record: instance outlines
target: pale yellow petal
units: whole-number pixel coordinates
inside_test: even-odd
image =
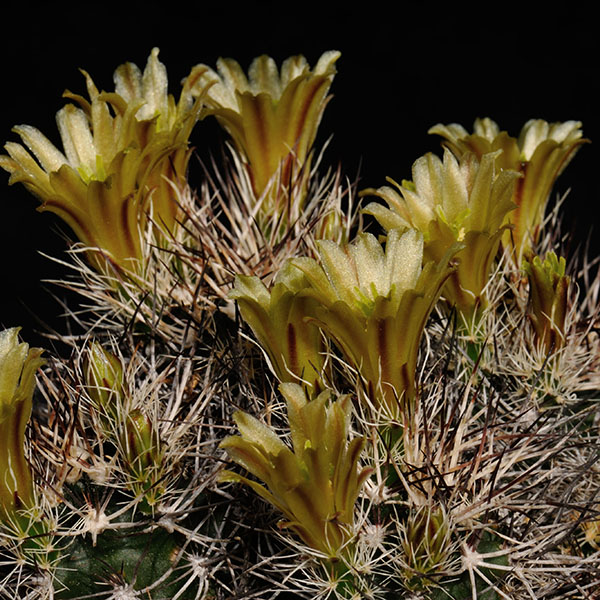
[[[319,59],[314,69],[314,74],[318,75],[323,74],[330,73],[335,73],[334,65],[337,60],[341,57],[341,52],[337,51],[326,51]]]
[[[169,112],[168,99],[168,81],[166,68],[158,59],[159,48],[153,48],[142,77],[142,96],[145,103],[139,110],[136,117],[141,120],[151,119],[158,114],[166,118]]]
[[[116,69],[113,78],[116,93],[125,99],[128,103],[142,98],[142,75],[141,71],[137,65],[131,62],[127,62]]]
[[[73,105],[68,105],[57,112],[56,119],[67,158],[70,164],[76,168],[82,166],[90,173],[94,173],[96,165],[96,153],[88,119],[83,111]]]
[[[241,67],[237,61],[229,58],[219,58],[217,61],[217,70],[224,84],[234,96],[236,91],[242,93],[251,91],[249,82]]]
[[[529,161],[540,143],[548,138],[549,125],[546,121],[539,119],[530,119],[524,126],[519,137],[519,146],[521,150],[521,155],[523,160]]]
[[[469,163],[464,162],[461,166],[456,159],[449,151],[445,151],[444,155],[443,170],[443,183],[441,200],[440,205],[446,222],[450,224],[455,223],[469,208],[469,194],[468,183],[472,176]],[[463,165],[467,167],[463,169]]]
[[[319,252],[321,259],[322,265],[328,279],[335,291],[338,298],[351,306],[354,301],[354,292],[359,286],[355,265],[346,252],[335,243],[329,240],[319,240],[318,245]]]
[[[250,91],[255,95],[262,93],[269,93],[273,99],[279,99],[282,90],[281,87],[279,75],[275,61],[269,56],[263,55],[253,60],[249,68],[249,75]]]
[[[28,125],[22,125],[12,128],[21,138],[26,145],[36,157],[46,172],[50,172],[59,170],[61,166],[67,162],[67,158],[36,128]]]
[[[386,277],[384,261],[384,254],[382,246],[372,234],[367,233],[363,233],[358,235],[354,242],[349,247],[350,254],[355,265],[359,288],[363,294],[372,300],[379,295],[384,296],[389,292],[389,281],[386,281]]]
[[[410,227],[412,225],[396,212],[389,209],[377,203],[371,202],[361,211],[366,214],[369,214],[376,218],[382,227],[387,231],[394,229],[401,229]]]
[[[256,418],[241,411],[236,411],[233,416],[243,439],[263,449],[270,454],[276,456],[280,452],[286,448],[286,447],[280,439],[271,429],[262,423]]]
[[[281,87],[284,88],[293,80],[309,71],[310,68],[304,56],[300,55],[296,55],[288,58],[283,62],[281,69]]]
[[[474,133],[486,139],[492,143],[496,137],[500,132],[498,124],[489,118],[488,117],[481,119],[476,119],[474,126]],[[463,134],[457,137],[465,137],[468,135],[465,129],[461,127]]]
[[[410,230],[399,236],[398,232],[391,231],[387,242],[391,243],[390,248],[386,247],[386,254],[390,263],[391,279],[391,283],[395,288],[394,294],[399,297],[407,290],[415,288],[421,272],[423,257],[423,235],[415,230]]]

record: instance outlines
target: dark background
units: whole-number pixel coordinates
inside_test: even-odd
[[[3,10],[4,34],[0,41],[3,59],[0,141],[19,140],[10,127],[23,123],[35,125],[55,143],[60,143],[53,115],[65,104],[61,97],[64,89],[85,94],[85,84],[77,68],[86,68],[99,88],[112,91],[112,70],[127,60],[143,68],[151,48],[158,45],[169,75],[170,91],[179,97],[179,81],[200,61],[213,66],[219,56],[232,56],[246,68],[253,57],[267,52],[280,62],[288,56],[302,52],[312,66],[324,50],[337,49],[342,52],[332,90],[335,96],[328,106],[320,130],[320,142],[334,135],[325,157],[325,165],[342,163],[345,174],[354,179],[360,173],[360,187],[381,186],[387,174],[397,180],[410,177],[411,162],[427,151],[439,151],[438,138],[427,135],[428,128],[437,123],[459,122],[470,130],[476,117],[490,116],[514,136],[530,117],[551,121],[582,120],[585,137],[600,141],[598,113],[600,105],[596,18],[583,8],[553,14],[530,11],[515,3],[483,4],[477,13],[461,9],[417,8],[407,3],[360,3],[360,8],[349,9],[345,3],[295,2],[283,4],[252,2],[212,5],[197,3],[186,9],[182,2],[59,3],[42,7],[26,2]],[[24,325],[23,337],[33,344],[44,344],[34,331],[41,328],[36,320],[57,324],[61,309],[39,280],[60,277],[65,270],[39,253],[60,257],[66,245],[57,231],[63,227],[52,214],[36,212],[37,201],[20,186],[7,187],[8,174],[2,172],[0,235],[0,327]],[[593,144],[584,146],[558,182],[555,192],[572,189],[565,208],[566,225],[573,227],[572,240],[583,242],[591,232],[594,252],[600,251],[593,227],[598,222],[597,207],[600,196],[598,147]],[[220,151],[222,137],[215,125],[204,121],[196,129],[191,140],[202,157]]]

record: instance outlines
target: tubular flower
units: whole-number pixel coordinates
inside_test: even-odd
[[[469,134],[460,124],[440,125],[430,128],[429,133],[441,135],[445,140],[444,144],[457,156],[461,156],[466,152],[473,152],[480,158],[485,154],[498,150],[503,150],[496,158],[496,170],[516,170],[524,176],[516,184],[513,194],[513,201],[517,207],[515,211],[507,215],[504,222],[512,224],[513,229],[504,233],[501,244],[510,250],[519,265],[522,257],[530,252],[538,239],[546,208],[554,183],[574,156],[581,144],[589,141],[582,138],[581,123],[576,120],[550,124],[540,119],[529,120],[522,129],[518,138],[510,137],[506,131],[500,131],[498,125],[489,118],[475,120],[474,134]]]
[[[25,429],[32,412],[32,400],[35,383],[35,372],[45,361],[41,357],[42,350],[37,348],[29,349],[27,343],[18,343],[19,328],[12,328],[0,332],[0,437],[1,441],[0,446],[0,520],[6,520],[17,509],[22,507],[29,508],[33,501],[33,487],[31,470],[26,458],[24,449]]]
[[[311,286],[303,293],[316,299],[318,303],[314,312],[314,320],[337,344],[348,361],[352,363],[367,383],[369,396],[377,406],[383,405],[394,418],[399,416],[401,407],[412,401],[415,393],[415,375],[418,350],[425,323],[440,294],[442,286],[454,269],[449,262],[453,249],[439,262],[429,261],[423,266],[423,236],[413,229],[401,235],[398,229],[391,229],[388,233],[385,251],[373,235],[362,232],[351,244],[340,246],[331,241],[323,240],[318,242],[321,264],[310,258],[292,259],[292,264],[304,272]]]
[[[229,296],[237,301],[242,316],[251,328],[260,344],[268,356],[272,367],[279,380],[283,382],[306,382],[310,395],[316,395],[324,388],[321,377],[324,364],[323,353],[323,345],[319,329],[313,324],[305,322],[306,317],[314,312],[315,300],[301,294],[308,284],[303,273],[287,263],[278,274],[272,287],[269,291],[258,277],[238,275],[235,280],[234,288]]]
[[[268,427],[250,415],[238,411],[234,417],[242,436],[229,436],[221,444],[233,460],[263,482],[266,486],[230,471],[222,472],[222,480],[244,483],[284,514],[287,520],[279,527],[293,529],[307,545],[331,558],[337,558],[353,536],[354,505],[363,484],[372,471],[368,468],[358,469],[358,462],[365,440],[357,437],[348,442],[351,404],[350,396],[343,396],[335,401],[330,401],[330,391],[325,391],[310,402],[299,384],[285,383],[280,388],[287,401],[288,415],[292,445],[292,450]]]
[[[547,353],[557,350],[564,346],[566,337],[565,323],[568,307],[568,294],[570,278],[565,275],[566,262],[563,256],[559,258],[554,252],[549,252],[543,261],[536,255],[531,262],[524,262],[524,269],[528,276],[530,287],[530,317],[533,324],[537,340],[543,346]]]
[[[386,186],[370,192],[386,200],[388,208],[376,203],[369,204],[364,211],[375,216],[386,230],[394,228],[414,228],[422,232],[425,240],[425,258],[439,262],[452,245],[459,243],[464,247],[457,252],[458,267],[445,285],[443,292],[447,300],[465,316],[470,315],[484,303],[483,291],[488,281],[491,267],[496,256],[504,228],[502,224],[509,212],[514,208],[511,199],[517,173],[512,171],[496,172],[494,164],[498,153],[490,153],[483,156],[480,163],[473,153],[465,153],[459,161],[447,150],[442,160],[430,153],[418,159],[412,166],[413,181],[397,185],[395,189]]]
[[[115,93],[99,92],[89,75],[84,71],[90,101],[67,90],[64,95],[75,103],[67,105],[57,113],[57,122],[65,153],[59,150],[37,129],[26,124],[14,128],[31,154],[21,144],[9,142],[4,146],[9,155],[0,157],[0,166],[12,174],[9,183],[22,182],[42,203],[38,210],[54,212],[66,222],[85,246],[100,249],[121,267],[132,266],[131,259],[141,259],[144,233],[149,215],[162,230],[171,230],[175,223],[178,208],[173,187],[184,180],[190,153],[188,138],[200,112],[201,98],[194,103],[189,89],[184,87],[178,104],[167,92],[167,73],[154,48],[143,73],[132,62],[121,65],[114,73]],[[91,260],[98,266],[102,266],[97,257]]]
[[[286,190],[294,187],[300,181],[306,181],[310,169],[311,151],[320,121],[327,102],[329,89],[336,71],[334,66],[341,53],[336,51],[328,51],[322,55],[312,71],[303,56],[293,56],[284,61],[279,72],[273,58],[263,55],[253,60],[247,77],[236,60],[220,58],[217,62],[217,72],[203,64],[195,66],[188,80],[194,93],[208,88],[206,99],[207,106],[230,135],[248,170],[254,193],[258,200],[268,188],[268,192],[261,204],[261,214],[267,217],[272,213],[281,211],[289,199],[285,197]],[[271,180],[275,175],[277,183],[273,186]],[[302,193],[299,204],[305,202]]]

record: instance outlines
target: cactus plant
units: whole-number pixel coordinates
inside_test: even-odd
[[[312,70],[303,57],[291,57],[279,69],[270,57],[256,58],[247,77],[237,61],[220,59],[216,71],[201,63],[192,68],[177,103],[167,92],[166,70],[154,49],[144,72],[128,62],[115,72],[115,92],[100,92],[86,73],[89,101],[74,93],[58,118],[65,154],[53,147],[39,131],[24,125],[14,129],[28,148],[9,141],[0,165],[68,223],[77,237],[62,260],[72,271],[58,284],[80,293],[85,302],[67,315],[83,333],[63,336],[63,353],[30,349],[13,327],[0,335],[0,597],[38,599],[104,598],[170,600],[248,598],[479,600],[591,597],[600,586],[598,393],[600,389],[599,278],[590,262],[558,257],[556,219],[542,219],[551,185],[583,141],[579,123],[529,122],[516,142],[489,120],[478,121],[473,136],[457,125],[434,127],[447,141],[443,159],[430,153],[413,164],[413,182],[361,192],[341,185],[341,168],[323,174],[314,143],[340,54],[327,51]],[[213,115],[232,138],[230,160],[206,171],[197,191],[186,181],[191,139]],[[389,207],[371,202],[363,210],[377,219],[368,232],[354,199],[375,192]]]

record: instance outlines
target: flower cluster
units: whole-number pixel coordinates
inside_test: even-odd
[[[26,124],[14,128],[29,151],[19,144],[9,141],[5,147],[9,155],[0,157],[0,166],[11,174],[10,183],[22,182],[41,202],[40,210],[54,212],[67,223],[86,248],[99,251],[118,266],[135,271],[143,257],[147,223],[149,219],[160,231],[169,233],[173,228],[179,212],[173,186],[183,186],[190,154],[188,139],[202,109],[202,93],[196,102],[185,85],[178,103],[167,92],[167,73],[154,48],[143,73],[131,62],[119,67],[114,73],[115,92],[99,92],[90,76],[84,72],[89,100],[67,91],[64,95],[75,103],[67,105],[58,112],[56,118],[65,153],[59,150],[37,129]],[[93,252],[90,258],[100,269],[104,262]]]
[[[293,371],[296,377],[319,376],[323,349],[318,329],[322,330],[340,349],[344,357],[360,374],[367,386],[367,394],[371,401],[394,418],[399,418],[403,404],[412,402],[415,394],[415,376],[419,345],[426,321],[438,298],[443,284],[450,276],[454,268],[450,260],[455,249],[449,249],[439,261],[429,260],[423,266],[423,236],[413,230],[402,234],[394,228],[389,234],[384,248],[372,234],[362,233],[351,243],[341,246],[329,240],[318,241],[319,261],[306,257],[292,258],[269,293],[258,279],[239,280],[232,295],[240,304],[243,314],[272,360],[276,373],[284,382],[283,368],[298,365],[297,346],[290,351],[288,341],[297,339],[296,331],[304,330],[304,364]],[[290,282],[282,295],[284,282],[294,277],[296,290],[292,292]],[[294,308],[295,329],[290,322],[290,302]],[[264,306],[270,300],[270,317],[266,318]],[[287,342],[287,351],[281,348]]]
[[[556,180],[570,162],[581,145],[587,141],[582,136],[581,123],[577,121],[567,121],[563,123],[549,123],[540,119],[531,119],[523,127],[518,138],[511,137],[489,118],[475,120],[473,135],[469,133],[459,124],[444,125],[438,124],[428,131],[443,137],[448,148],[457,156],[461,156],[466,152],[474,152],[479,158],[485,154],[501,150],[496,159],[497,170],[513,170],[523,174],[513,191],[513,200],[517,210],[505,216],[505,223],[513,225],[512,229],[504,233],[503,244],[510,252],[517,264],[532,250],[538,240],[550,194]]]
[[[496,171],[495,165],[499,152],[484,154],[480,162],[473,153],[464,153],[459,160],[446,151],[442,160],[430,153],[413,164],[413,180],[395,188],[383,187],[373,192],[388,202],[389,208],[371,202],[364,211],[373,215],[387,231],[393,228],[413,228],[422,232],[426,240],[425,253],[429,258],[439,261],[453,245],[459,243],[463,246],[455,256],[460,264],[443,291],[447,300],[469,319],[478,308],[485,305],[484,290],[489,280],[491,267],[497,255],[501,237],[505,229],[503,223],[514,208],[512,197],[517,173],[509,170]]]
[[[75,275],[60,283],[86,298],[67,318],[85,333],[56,336],[70,354],[52,356],[36,381],[42,351],[19,341],[17,327],[0,333],[0,597],[66,600],[91,597],[217,600],[282,596],[331,600],[407,598],[536,599],[588,594],[600,587],[599,504],[600,277],[593,262],[558,255],[556,221],[544,214],[553,183],[584,141],[579,122],[529,121],[515,140],[489,119],[476,120],[474,135],[455,124],[431,128],[445,139],[443,155],[428,153],[414,161],[411,179],[359,193],[377,198],[357,211],[355,186],[342,187],[341,168],[321,178],[315,144],[340,52],[325,52],[313,68],[299,55],[278,66],[266,55],[253,60],[247,75],[232,58],[192,68],[177,102],[168,94],[166,70],[154,49],[143,72],[130,62],[115,70],[115,92],[100,91],[85,72],[89,100],[73,93],[57,117],[64,152],[32,126],[16,126],[23,144],[9,142],[0,165],[70,226],[81,244],[67,254]],[[206,169],[198,193],[187,184],[192,132],[205,115],[213,115],[232,139],[225,165]]]

